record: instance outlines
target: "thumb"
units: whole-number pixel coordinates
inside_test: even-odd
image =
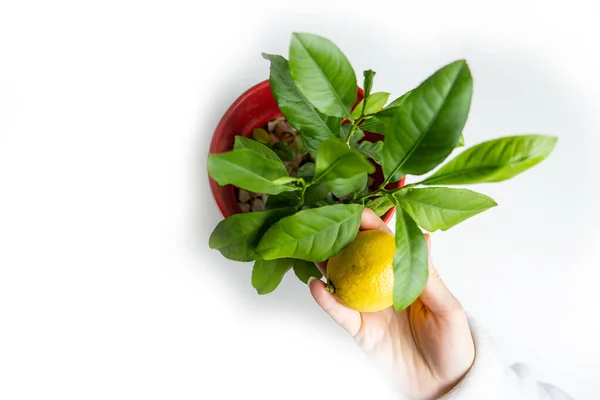
[[[353,338],[359,332],[361,325],[361,317],[359,312],[348,308],[339,303],[337,299],[327,290],[324,282],[311,277],[308,282],[308,285],[311,293],[315,300],[319,305],[330,317],[347,331]]]
[[[425,234],[428,248],[428,259],[429,275],[427,283],[419,298],[422,302],[433,314],[441,316],[462,309],[462,306],[445,285],[433,264],[431,253],[431,239],[429,234]]]

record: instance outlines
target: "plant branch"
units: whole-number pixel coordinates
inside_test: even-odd
[[[352,121],[352,127],[347,138],[346,143],[347,146],[350,147],[350,142],[353,135],[356,131],[361,120],[363,120],[365,116],[365,111],[367,103],[367,98],[363,98],[361,112],[359,117],[353,120]]]
[[[356,131],[358,128],[358,124],[355,123],[355,121],[360,121],[360,118],[352,122],[352,126],[348,135],[348,137],[346,140],[346,144],[349,148],[350,146],[350,142],[353,135]]]
[[[366,194],[357,198],[356,201],[360,201],[371,197],[379,196],[385,193],[386,191],[385,189],[381,188],[378,189],[372,192]]]
[[[372,192],[366,194],[357,198],[356,201],[360,201],[368,198],[390,194],[411,188],[422,184],[423,180],[415,183],[409,184],[397,189],[388,190],[384,187],[388,184],[385,182],[376,190]]]
[[[305,183],[304,179],[300,178],[301,179],[300,181],[302,185],[301,192],[301,199],[300,203],[297,207],[297,211],[298,210],[304,205],[304,201],[305,193],[307,188],[312,185],[312,182]]]

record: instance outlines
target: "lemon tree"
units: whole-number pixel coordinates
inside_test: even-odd
[[[463,133],[471,105],[473,86],[471,71],[465,59],[454,61],[436,71],[413,89],[389,102],[390,92],[372,92],[375,71],[369,70],[363,72],[364,98],[357,102],[357,77],[348,59],[332,41],[314,34],[293,33],[288,59],[280,55],[262,54],[270,63],[270,85],[274,98],[289,124],[298,130],[302,143],[315,161],[291,177],[279,156],[262,144],[238,139],[233,150],[208,156],[208,174],[221,185],[230,184],[249,191],[270,194],[266,211],[232,216],[218,224],[208,243],[232,261],[254,261],[252,284],[260,294],[272,292],[290,269],[305,283],[310,276],[322,277],[312,263],[330,259],[330,287],[342,302],[354,308],[369,310],[392,304],[398,310],[406,308],[419,296],[427,281],[427,249],[422,229],[429,231],[445,230],[497,205],[490,197],[462,188],[439,187],[503,181],[514,177],[544,160],[555,147],[556,137],[534,134],[505,137],[484,142],[467,149],[438,169],[454,151],[465,144]],[[380,216],[394,206],[397,210],[395,238],[358,232],[363,207],[372,208]],[[433,172],[425,179],[398,189],[388,189],[389,185],[409,175],[419,176]],[[376,165],[383,171],[383,183],[373,190],[368,190],[367,181],[376,171]],[[378,140],[364,141],[365,132],[378,133]],[[375,282],[386,282],[385,288]]]

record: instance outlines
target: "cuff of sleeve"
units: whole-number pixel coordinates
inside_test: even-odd
[[[514,393],[507,393],[507,389],[511,385],[506,381],[510,379],[507,369],[498,358],[491,339],[476,323],[473,319],[469,317],[469,322],[475,346],[476,353],[474,363],[465,377],[451,391],[441,398],[442,400],[451,399],[469,400],[474,399],[498,400],[517,399],[520,397],[510,397]]]

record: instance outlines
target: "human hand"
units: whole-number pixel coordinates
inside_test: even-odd
[[[429,276],[428,281],[420,297],[406,309],[396,313],[393,307],[377,312],[361,313],[341,305],[333,295],[327,290],[322,280],[309,280],[309,288],[317,303],[340,325],[351,335],[373,364],[385,374],[401,392],[413,399],[436,399],[450,391],[466,374],[474,362],[475,352],[473,340],[466,315],[460,303],[449,291],[433,266],[429,250]],[[381,219],[370,209],[365,209],[362,215],[360,230],[379,230],[393,234]],[[320,263],[319,267],[325,275],[326,263]],[[428,249],[430,249],[430,239],[427,234]]]

